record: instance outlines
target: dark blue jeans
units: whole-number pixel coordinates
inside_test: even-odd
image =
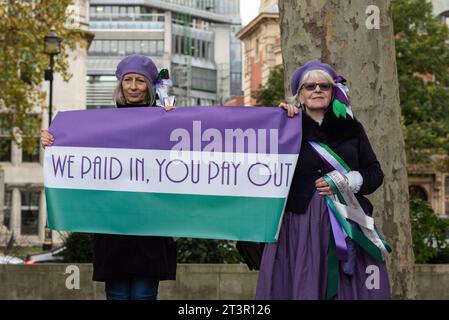
[[[106,280],[105,285],[106,296],[107,300],[156,300],[157,298],[159,282],[159,279],[150,278],[150,277],[139,276],[135,275],[128,279]]]

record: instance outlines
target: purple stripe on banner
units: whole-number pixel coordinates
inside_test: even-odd
[[[285,111],[276,107],[229,107],[216,106],[212,107],[194,107],[178,108],[169,112],[157,107],[67,111],[58,113],[49,130],[53,134],[55,139],[54,146],[139,149],[170,150],[181,141],[180,135],[175,134],[175,141],[169,141],[172,133],[189,133],[190,150],[200,151],[212,142],[222,146],[220,151],[231,152],[262,153],[275,153],[269,150],[276,150],[270,144],[270,129],[278,129],[278,138],[274,140],[278,143],[277,150],[279,154],[299,154],[301,142],[301,113],[293,118],[288,118]],[[255,132],[256,145],[245,143],[238,149],[235,137],[226,139],[228,130],[239,130],[251,134]],[[217,142],[214,138],[217,134],[223,138]]]
[[[346,261],[348,258],[348,250],[342,228],[341,226],[336,219],[333,212],[332,208],[328,205],[327,206],[331,223],[331,225],[336,246],[336,255],[338,260],[342,261]]]

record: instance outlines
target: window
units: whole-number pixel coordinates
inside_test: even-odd
[[[10,162],[11,160],[11,147],[12,139],[7,137],[1,136],[0,137],[0,162]]]
[[[149,51],[149,45],[148,41],[141,41],[140,44],[140,49],[139,49],[141,53],[145,54],[146,53]]]
[[[193,67],[192,72],[191,79],[192,89],[211,92],[217,92],[217,87],[216,70],[212,70],[200,68]],[[195,101],[192,102],[195,103]]]
[[[127,8],[125,7],[120,7],[120,16],[122,17],[126,17],[127,15]]]
[[[125,46],[126,42],[124,41],[118,41],[118,55],[122,56],[126,55],[126,51]]]
[[[111,40],[110,43],[110,51],[113,55],[117,55],[118,51],[118,41],[116,40]]]
[[[409,187],[410,200],[411,199],[416,198],[421,199],[425,201],[429,200],[428,199],[427,193],[423,187],[413,185]]]
[[[110,40],[103,40],[102,43],[103,44],[102,53],[109,53],[110,51]]]
[[[126,53],[128,54],[132,54],[134,53],[133,42],[131,41],[127,41],[126,44]]]
[[[449,176],[446,176],[445,181],[445,214],[449,216]]]
[[[163,55],[164,51],[164,41],[157,41],[157,55]]]
[[[150,41],[149,46],[149,54],[151,55],[155,55],[156,53],[156,42],[154,41]]]
[[[38,138],[36,138],[34,151],[33,153],[29,153],[27,150],[23,149],[22,150],[22,162],[40,162],[40,139]]]
[[[40,191],[21,191],[21,235],[38,235],[39,230],[38,229],[39,207],[40,195]]]
[[[124,56],[130,54],[140,53],[140,54],[156,56],[163,55],[164,51],[164,40],[94,40],[90,48],[89,53],[90,55],[99,56]]]
[[[201,58],[205,59],[206,57],[206,46],[204,41],[201,41]]]
[[[11,149],[12,139],[8,133],[7,130],[3,129],[3,128],[7,127],[2,124],[10,118],[4,115],[0,117],[0,162],[10,162],[11,160]]]
[[[11,215],[12,195],[12,190],[6,190],[4,194],[4,217],[3,224],[9,229],[10,227],[11,219]]]

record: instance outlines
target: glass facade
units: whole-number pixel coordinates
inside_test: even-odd
[[[215,12],[216,3],[221,1],[219,0],[165,0],[165,2],[167,2],[179,5],[186,6],[197,9],[206,11],[210,11]]]
[[[12,196],[12,190],[5,190],[4,197],[4,208],[3,225],[7,227],[9,230],[10,226],[11,216]]]
[[[240,0],[165,0],[165,2],[169,2],[175,4],[206,11],[208,11],[220,14],[238,16],[240,12]]]
[[[173,54],[179,54],[186,55],[190,51],[191,56],[194,57],[210,61],[214,61],[214,46],[213,42],[196,39],[190,39],[191,43],[190,44],[190,48],[187,48],[188,42],[186,45],[186,37],[178,35],[172,35]]]
[[[94,40],[91,45],[89,49],[89,55],[94,56],[124,56],[132,54],[141,54],[151,56],[162,56],[164,53],[164,40]]]
[[[192,89],[202,91],[214,93],[217,92],[217,71],[202,68],[192,67],[191,70],[191,85],[190,83]],[[171,77],[175,86],[183,88],[187,85],[187,67],[176,64],[173,64],[172,67],[174,71],[172,72]]]
[[[21,235],[38,235],[38,227],[39,207],[40,197],[41,191],[21,191]]]
[[[231,91],[231,96],[233,97],[237,96],[242,95],[242,47],[241,42],[235,35],[240,31],[241,27],[239,26],[231,26],[231,57],[230,61],[231,61],[230,71]]]
[[[90,28],[97,34],[89,49],[89,59],[93,59],[88,70],[87,87],[87,100],[88,108],[101,108],[114,106],[111,96],[117,82],[111,72],[121,57],[136,53],[156,58],[155,63],[169,67],[175,87],[170,90],[176,90],[178,97],[178,105],[210,105],[241,94],[242,72],[241,41],[234,36],[240,29],[241,25],[223,25],[230,28],[229,37],[230,45],[229,64],[220,62],[220,67],[215,59],[217,35],[214,31],[218,22],[203,15],[195,16],[177,8],[169,13],[149,5],[130,5],[125,1],[117,1],[113,4],[102,4],[92,1],[90,7]],[[186,7],[215,13],[230,21],[231,15],[237,22],[240,16],[240,0],[166,0],[166,2]],[[225,91],[217,92],[218,77],[230,82]],[[166,19],[171,19],[171,29],[168,26]],[[220,31],[219,37],[229,36]],[[165,43],[169,38],[172,43]],[[153,34],[144,34],[149,31]],[[171,34],[167,34],[169,28]]]
[[[87,77],[87,109],[91,109],[108,108],[115,107],[112,97],[113,92],[117,84],[117,80],[115,76],[95,75],[91,75]]]
[[[240,0],[216,0],[215,7],[215,12],[221,14],[235,16],[239,16],[240,14]],[[249,1],[247,0],[242,0],[245,1]]]

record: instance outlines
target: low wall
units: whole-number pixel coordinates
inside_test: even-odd
[[[0,265],[0,299],[86,299],[90,300],[99,299],[105,299],[104,284],[91,281],[92,269],[92,264],[77,264],[79,272],[79,282],[74,277],[75,273],[68,264],[49,264],[32,266],[16,265]],[[198,299],[227,300],[249,300],[254,299],[258,272],[249,271],[245,265],[208,265],[183,264],[178,265],[177,280],[160,282],[159,299],[164,300],[194,300]],[[417,285],[421,299],[449,299],[449,265],[416,265],[416,274]],[[79,283],[79,289],[75,288]]]
[[[441,300],[439,299],[449,300],[449,264],[441,264],[429,265],[424,264],[422,265],[415,265],[415,272],[418,291],[421,299],[430,299]]]

